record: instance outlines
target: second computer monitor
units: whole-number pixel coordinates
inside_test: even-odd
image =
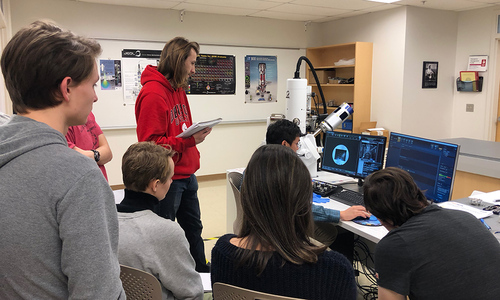
[[[378,170],[383,167],[386,140],[386,136],[379,136],[365,135],[342,132],[327,131],[326,134],[321,169],[327,171],[351,177],[363,179],[373,172]]]
[[[442,202],[450,200],[453,186],[454,177],[458,159],[459,151],[459,145],[433,140],[391,132],[390,136],[386,161],[386,167],[397,167],[410,173],[418,187],[423,190],[427,198],[435,202]]]

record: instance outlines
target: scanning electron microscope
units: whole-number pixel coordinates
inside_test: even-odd
[[[307,167],[312,177],[317,177],[317,162],[320,157],[321,149],[317,145],[316,138],[320,132],[332,131],[342,124],[353,112],[353,108],[347,103],[343,103],[333,112],[329,116],[327,113],[326,104],[322,90],[317,76],[313,66],[307,57],[303,56],[298,59],[296,70],[292,79],[287,79],[286,104],[286,111],[285,115],[274,114],[268,119],[268,123],[281,118],[285,118],[297,124],[303,134],[300,139],[300,146],[297,153]],[[311,107],[312,87],[307,85],[307,79],[300,79],[300,66],[303,59],[308,64],[316,81],[323,103],[324,114],[321,115],[317,112],[313,113],[310,108]]]

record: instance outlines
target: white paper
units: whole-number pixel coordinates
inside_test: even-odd
[[[500,190],[495,191],[486,193],[480,191],[474,190],[469,198],[476,198],[482,200],[483,202],[487,202],[493,204],[500,204]],[[498,202],[495,201],[499,200],[498,201]]]
[[[193,124],[188,128],[180,134],[175,137],[189,137],[198,132],[206,128],[211,128],[216,125],[220,123],[222,121],[222,117],[217,119],[211,120],[210,121],[198,122]]]
[[[366,129],[369,131],[381,131],[386,130],[384,128],[380,127],[378,128],[374,128]]]
[[[438,203],[438,205],[444,208],[458,210],[464,211],[470,213],[476,217],[478,219],[486,218],[486,217],[490,216],[494,213],[490,211],[485,211],[481,209],[475,208],[471,206],[454,201],[448,201],[444,202]]]
[[[211,280],[210,273],[199,273],[200,277],[201,277],[202,283],[204,290],[204,292],[211,292],[212,290]]]

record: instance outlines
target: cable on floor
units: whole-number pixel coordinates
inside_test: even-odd
[[[371,254],[368,246],[358,236],[354,241],[353,268],[359,272],[358,276],[356,276],[356,283],[359,289],[363,294],[363,300],[371,300],[378,299],[378,293],[376,275],[374,268],[370,267],[374,265],[374,260]],[[364,275],[368,279],[369,283],[368,285],[362,285],[359,281],[359,275]]]

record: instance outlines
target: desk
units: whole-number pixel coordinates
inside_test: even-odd
[[[490,232],[494,235],[496,239],[500,242],[500,225],[499,220],[500,222],[500,216],[492,214],[494,215],[491,216],[483,219],[491,228]],[[453,200],[465,204],[469,204],[470,202],[469,198],[460,198],[462,199]],[[487,206],[492,205],[490,204],[484,204],[480,206],[473,206],[473,207],[481,209]],[[497,232],[499,233],[494,233]]]
[[[355,223],[351,221],[340,221],[339,226],[374,243],[378,243],[388,232],[383,226],[366,226]],[[340,184],[345,188],[357,191],[360,191],[360,187],[358,186],[356,181],[351,178],[322,171],[318,171],[318,177],[313,179]],[[233,223],[236,217],[236,206],[234,196],[228,180],[227,185],[227,233],[233,233]],[[493,215],[483,220],[492,228],[491,231],[500,243],[500,233],[495,234],[494,232],[500,232],[499,216]],[[349,207],[349,206],[331,199],[328,203],[314,203],[317,205],[321,205],[327,208],[343,211]],[[469,198],[462,198],[457,200],[454,200],[465,204],[469,204]],[[240,168],[236,169],[227,170],[228,173],[233,171],[242,173],[244,169]],[[484,207],[485,205],[478,208]]]
[[[385,227],[381,226],[367,226],[358,224],[351,221],[340,221],[338,225],[343,228],[372,242],[377,243],[389,232]],[[318,171],[318,177],[315,179],[327,182],[333,182],[329,179],[333,176],[334,180],[333,181],[337,184],[341,184],[344,188],[356,191],[361,192],[361,187],[356,183],[352,183],[353,180],[348,177],[346,177],[322,171]],[[330,199],[330,201],[325,203],[314,203],[314,204],[323,206],[327,208],[342,211],[350,207],[345,204]]]
[[[458,144],[460,145],[460,150],[457,168],[452,195],[452,199],[460,199],[469,196],[473,190],[479,190],[485,192],[497,191],[500,187],[500,143],[496,142],[465,138],[454,138],[452,139],[445,139],[442,141]]]
[[[351,221],[340,221],[339,226],[344,228],[375,243],[379,243],[377,242],[389,232],[382,226],[366,226],[355,223]],[[323,171],[318,171],[318,177],[313,179],[337,184],[341,184],[346,188],[354,190],[358,190],[357,180],[347,177]],[[233,223],[236,217],[236,205],[234,195],[231,187],[229,181],[227,181],[227,222],[226,228],[227,232],[232,233],[233,231]],[[342,211],[348,208],[349,206],[331,199],[328,203],[315,203],[315,204],[324,206],[324,207]],[[242,167],[237,169],[233,169],[227,170],[227,173],[234,172],[238,172],[242,173],[244,169]]]

